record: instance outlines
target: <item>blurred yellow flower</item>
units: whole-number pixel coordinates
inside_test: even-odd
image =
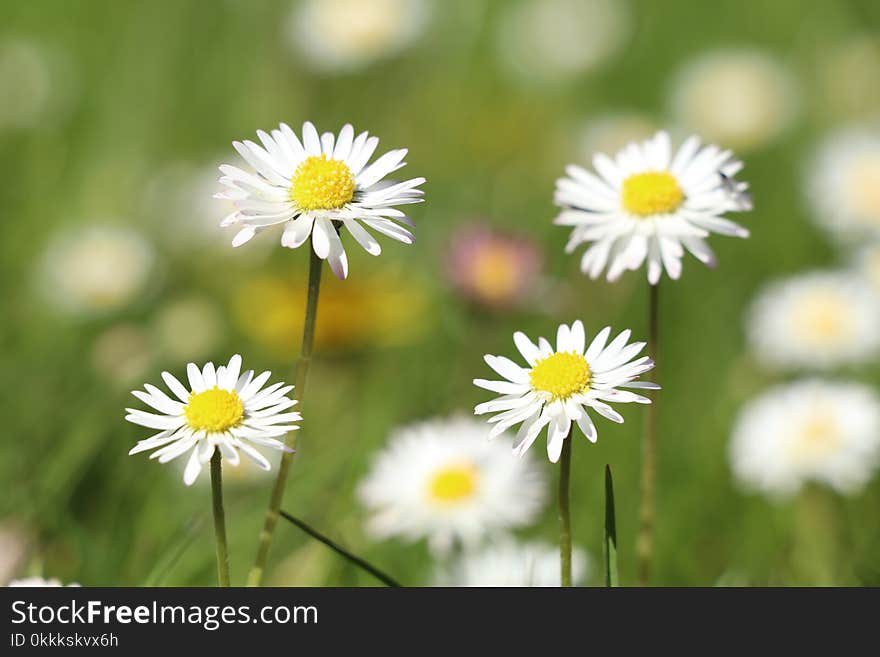
[[[425,290],[411,279],[385,272],[341,282],[328,276],[322,284],[316,324],[315,344],[318,349],[336,351],[354,350],[371,346],[390,346],[412,342],[423,334],[429,322],[428,310],[429,305]],[[241,331],[270,350],[285,356],[295,353],[302,333],[307,286],[305,280],[295,281],[276,275],[264,275],[247,280],[238,287],[233,302],[233,313]]]

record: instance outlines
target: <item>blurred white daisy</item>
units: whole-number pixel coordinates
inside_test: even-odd
[[[880,242],[873,242],[858,249],[854,255],[854,271],[871,285],[878,294],[880,294]]]
[[[625,43],[630,31],[630,13],[628,3],[621,0],[527,0],[517,3],[508,3],[499,23],[497,38],[501,62],[512,75],[525,80],[554,82],[566,80],[589,71],[617,52]]]
[[[393,56],[415,43],[424,32],[431,14],[432,3],[427,0],[306,0],[296,6],[290,16],[287,27],[288,42],[298,53],[304,56],[307,64],[316,71],[327,73],[345,73],[362,69],[378,60]]]
[[[476,552],[464,554],[449,566],[439,565],[435,577],[436,585],[459,587],[560,587],[561,581],[559,547],[539,542],[517,543],[508,539],[487,546]],[[572,579],[575,586],[588,578],[590,566],[586,553],[576,547],[572,553]]]
[[[673,115],[685,129],[698,133],[711,140],[731,145],[735,148],[748,149],[766,144],[783,133],[793,122],[799,110],[799,95],[796,82],[790,72],[774,58],[762,52],[744,49],[713,51],[692,60],[683,68],[674,80],[671,97]]]
[[[367,528],[374,536],[382,538],[398,536],[411,540],[427,537],[431,550],[443,554],[455,544],[473,545],[487,536],[505,529],[526,525],[535,518],[545,498],[545,481],[542,472],[533,461],[514,458],[508,449],[486,440],[483,424],[471,418],[455,417],[428,421],[404,427],[393,433],[387,447],[376,456],[370,472],[358,489],[359,497],[371,513]]]
[[[403,167],[407,149],[389,151],[368,165],[379,140],[364,132],[355,137],[353,127],[347,123],[335,137],[331,132],[319,135],[313,123],[305,122],[302,142],[286,124],[268,134],[261,130],[257,132],[263,146],[248,140],[232,143],[240,155],[256,172],[250,173],[230,165],[221,165],[221,182],[227,189],[215,198],[233,201],[237,209],[225,219],[221,225],[242,225],[232,242],[235,247],[250,241],[257,233],[276,225],[284,225],[281,244],[289,248],[298,248],[310,238],[316,256],[327,260],[337,277],[347,278],[348,260],[339,235],[343,227],[370,255],[379,255],[382,247],[365,228],[370,228],[400,242],[412,245],[415,236],[397,222],[413,225],[411,220],[395,206],[422,202],[424,192],[417,188],[426,181],[422,177],[399,182],[385,181],[385,177]]]
[[[554,202],[563,209],[554,222],[559,225],[574,227],[565,251],[572,253],[582,242],[591,244],[582,257],[580,265],[583,272],[595,279],[607,267],[607,279],[614,282],[627,270],[637,270],[647,259],[647,276],[651,285],[658,282],[664,269],[673,280],[681,275],[681,260],[685,249],[706,265],[714,266],[715,256],[704,240],[712,233],[748,238],[748,230],[721,216],[728,212],[749,210],[751,206],[746,184],[732,178],[743,166],[729,151],[710,145],[701,147],[698,137],[689,137],[673,156],[669,135],[660,131],[654,138],[641,143],[631,143],[613,159],[601,153],[594,155],[593,163],[598,176],[574,164],[566,168],[567,176],[557,180]]]
[[[5,519],[0,525],[0,584],[6,586],[13,578],[14,573],[18,572],[25,562],[31,540],[29,533],[15,519]]]
[[[743,408],[734,427],[731,445],[731,462],[734,473],[745,487],[768,493],[792,494],[808,481],[826,484],[842,492],[855,492],[869,480],[877,465],[880,454],[880,400],[872,388],[859,384],[817,380],[808,380],[773,388]]]
[[[587,348],[583,323],[577,320],[571,326],[559,325],[555,351],[547,339],[539,338],[537,346],[522,332],[514,333],[514,341],[528,367],[522,367],[506,357],[487,355],[483,358],[504,380],[474,379],[474,385],[503,395],[495,400],[477,405],[475,414],[498,413],[488,421],[495,424],[488,436],[493,439],[510,427],[522,423],[517,435],[514,450],[520,457],[530,447],[544,427],[548,428],[547,452],[551,462],[557,462],[572,424],[576,423],[585,436],[592,442],[597,441],[597,431],[587,411],[591,409],[609,420],[620,423],[625,420],[606,402],[649,404],[649,398],[619,388],[660,389],[655,383],[634,380],[654,367],[654,362],[646,356],[636,358],[645,346],[644,342],[628,344],[631,331],[625,330],[607,345],[611,330],[608,326],[598,333]]]
[[[263,388],[271,373],[266,371],[255,377],[252,369],[240,374],[242,359],[235,354],[226,366],[215,367],[210,361],[201,370],[191,362],[187,367],[189,389],[168,372],[161,373],[163,380],[177,399],[170,397],[152,384],[144,384],[145,391],[131,391],[135,397],[159,412],[159,414],[128,408],[125,419],[133,423],[161,431],[149,438],[140,441],[130,450],[129,455],[155,449],[150,458],[166,463],[191,450],[183,477],[185,485],[191,485],[218,448],[226,464],[233,466],[239,465],[239,449],[265,471],[270,469],[270,463],[254,446],[262,446],[284,451],[288,450],[281,438],[288,432],[299,428],[293,423],[303,419],[298,412],[283,412],[298,403],[286,396],[293,388],[280,382]]]
[[[846,365],[855,365],[877,356],[880,351],[880,295],[861,277],[846,272],[812,272],[769,284],[756,298],[748,315],[747,330],[750,343],[760,362],[779,368],[827,368]]]
[[[595,117],[583,122],[578,130],[578,156],[589,161],[596,152],[616,152],[625,147],[631,142],[647,140],[658,132],[657,122],[649,116],[637,112],[627,111],[621,111]]]
[[[80,587],[81,585],[77,583],[63,584],[56,578],[49,579],[40,577],[28,577],[14,580],[8,583],[7,587],[27,587],[31,588],[54,587]]]
[[[64,230],[52,239],[42,259],[39,274],[39,281],[43,295],[54,310],[71,314],[90,315],[118,310],[135,300],[148,282],[153,269],[155,257],[151,245],[137,233],[125,228],[109,226],[91,226]]]
[[[821,144],[811,166],[807,181],[807,194],[812,204],[817,221],[834,235],[845,240],[855,240],[866,237],[877,238],[880,234],[880,127],[847,127],[833,133]]]
[[[192,296],[179,298],[163,306],[157,311],[153,325],[153,335],[163,356],[174,359],[185,360],[195,360],[200,359],[213,352],[223,339],[226,328],[224,316],[217,304],[207,297]]]

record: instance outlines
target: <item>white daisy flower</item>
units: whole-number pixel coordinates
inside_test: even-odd
[[[77,583],[63,584],[56,578],[49,579],[40,577],[27,577],[13,580],[6,586],[11,587],[27,587],[32,588],[55,587],[80,587],[81,585]]]
[[[873,389],[860,384],[815,380],[808,380],[773,388],[743,408],[733,430],[730,455],[733,472],[746,488],[777,494],[793,494],[808,480],[826,484],[844,493],[855,492],[869,480],[877,466],[880,453],[880,400]]]
[[[290,45],[305,57],[307,64],[314,70],[326,73],[347,73],[361,69],[378,60],[395,55],[415,43],[423,33],[429,21],[432,5],[428,0],[306,0],[298,5],[290,16],[287,31]]]
[[[712,233],[748,238],[748,230],[721,216],[728,212],[748,210],[751,206],[746,184],[732,178],[743,166],[730,152],[711,145],[701,147],[698,137],[689,137],[673,156],[667,132],[658,132],[655,137],[639,144],[631,143],[612,159],[600,153],[593,156],[596,175],[575,164],[566,168],[567,176],[557,180],[554,201],[562,210],[554,223],[574,227],[565,251],[571,253],[582,243],[592,243],[581,259],[581,270],[594,279],[607,267],[607,279],[614,282],[625,270],[637,270],[647,259],[647,275],[651,285],[658,282],[664,269],[673,280],[681,275],[681,260],[685,249],[706,265],[714,266],[715,256],[704,240]]]
[[[436,585],[459,587],[561,587],[561,579],[559,547],[540,542],[518,543],[508,539],[471,553],[465,554],[449,567],[439,566],[435,578]],[[590,561],[582,549],[575,548],[572,553],[572,579],[574,584],[582,583],[588,577]]]
[[[542,472],[533,461],[516,459],[500,444],[486,442],[483,424],[471,418],[456,417],[428,421],[404,427],[394,432],[387,447],[376,457],[368,475],[358,490],[359,497],[372,514],[368,524],[369,533],[379,538],[399,536],[413,541],[426,537],[432,550],[443,554],[457,542],[470,546],[487,536],[505,529],[526,525],[535,518],[545,498],[545,481]]]
[[[75,315],[98,315],[121,309],[135,300],[149,283],[155,260],[154,248],[138,233],[122,227],[100,225],[63,230],[52,238],[40,264],[38,280],[43,296],[54,311]]]
[[[498,23],[497,44],[501,62],[513,77],[530,82],[564,82],[596,68],[619,50],[626,42],[631,30],[630,6],[621,0],[526,0],[518,3],[508,3]]]
[[[387,175],[403,167],[407,148],[390,151],[368,164],[380,140],[363,132],[355,137],[352,125],[346,124],[335,137],[331,132],[320,135],[312,123],[306,122],[303,127],[302,143],[286,123],[270,134],[258,130],[261,146],[249,140],[232,144],[256,173],[251,173],[230,165],[221,165],[221,182],[227,189],[215,198],[233,201],[237,209],[220,224],[243,226],[232,241],[233,246],[241,246],[260,232],[275,225],[284,225],[281,244],[289,248],[298,248],[310,238],[315,254],[326,260],[338,278],[347,278],[348,260],[338,233],[344,228],[370,255],[379,255],[382,248],[366,227],[406,244],[413,244],[415,237],[397,222],[412,225],[411,220],[395,206],[422,202],[424,192],[417,188],[426,181],[422,177],[399,182],[385,181]]]
[[[834,133],[821,145],[813,161],[807,180],[807,194],[812,203],[815,216],[818,222],[838,238],[851,241],[866,237],[873,238],[880,236],[880,127],[850,127]]]
[[[799,109],[799,95],[796,82],[790,72],[775,58],[760,51],[745,49],[730,49],[710,52],[689,61],[673,81],[671,100],[673,114],[682,126],[711,140],[727,144],[739,149],[753,148],[766,144],[784,133],[793,123]]]
[[[625,419],[606,402],[649,404],[649,398],[619,388],[656,390],[660,387],[653,382],[635,381],[637,377],[653,368],[654,362],[646,356],[636,358],[645,346],[644,342],[628,344],[631,331],[625,330],[609,343],[610,327],[603,328],[587,348],[583,324],[578,319],[571,326],[559,325],[555,350],[545,338],[539,338],[537,346],[521,331],[514,334],[514,342],[529,366],[522,367],[506,357],[487,355],[483,359],[503,380],[474,379],[474,385],[503,395],[495,400],[477,405],[475,414],[498,413],[488,421],[495,424],[488,436],[493,439],[510,427],[522,423],[517,435],[514,453],[522,456],[544,428],[548,428],[547,452],[551,462],[557,462],[573,421],[591,442],[597,442],[597,431],[586,409],[591,409],[609,420],[620,423]]]
[[[757,296],[747,317],[747,331],[752,348],[760,361],[776,368],[827,368],[848,365],[856,365],[876,356],[880,350],[880,297],[870,284],[857,275],[843,272],[813,272],[770,284]]]
[[[226,366],[215,367],[210,361],[201,370],[192,362],[187,367],[189,389],[168,372],[161,373],[163,380],[177,399],[170,397],[152,384],[144,384],[146,392],[132,391],[134,396],[156,410],[159,414],[128,408],[125,419],[133,423],[161,431],[150,438],[139,441],[129,454],[156,449],[149,457],[165,464],[190,450],[190,455],[182,477],[186,485],[191,485],[218,448],[227,465],[239,465],[239,449],[265,471],[270,469],[270,463],[254,446],[262,446],[284,451],[289,451],[281,439],[287,432],[300,428],[293,423],[303,419],[299,412],[283,412],[298,402],[285,396],[294,388],[279,382],[263,388],[270,375],[268,371],[255,377],[252,369],[240,374],[242,361],[240,355],[234,355]]]

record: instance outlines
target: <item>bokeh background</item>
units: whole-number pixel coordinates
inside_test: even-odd
[[[765,281],[807,270],[845,266],[852,255],[817,223],[808,188],[810,161],[825,138],[850,125],[872,126],[880,114],[880,5],[869,0],[757,1],[444,0],[355,2],[41,0],[3,3],[0,30],[0,244],[2,420],[0,451],[0,577],[42,574],[89,585],[211,585],[215,575],[207,477],[187,490],[176,467],[126,455],[143,431],[123,421],[123,406],[138,405],[128,393],[165,369],[181,374],[188,360],[219,362],[240,351],[247,365],[289,380],[300,337],[308,252],[283,249],[267,234],[234,251],[218,223],[228,210],[212,197],[217,163],[237,160],[229,143],[285,121],[296,127],[308,119],[333,132],[347,121],[382,138],[380,148],[409,147],[407,174],[426,176],[427,203],[414,208],[418,241],[411,248],[385,239],[380,259],[349,246],[351,278],[339,283],[327,270],[303,427],[285,507],[411,585],[431,583],[433,566],[425,544],[370,540],[354,490],[392,429],[410,422],[469,410],[490,396],[470,383],[487,373],[483,353],[513,354],[512,331],[550,336],[560,322],[582,318],[591,333],[608,324],[645,335],[647,288],[643,273],[628,273],[616,284],[585,279],[576,258],[562,253],[568,231],[553,225],[553,183],[568,162],[589,163],[591,155],[666,126],[678,140],[692,130],[738,152],[753,192],[756,210],[738,219],[752,231],[751,240],[712,239],[721,265],[713,271],[688,258],[681,281],[662,284],[659,511],[654,580],[665,585],[880,585],[880,476],[852,496],[821,489],[806,509],[801,496],[778,500],[741,489],[730,470],[731,425],[744,402],[791,375],[767,369],[748,349],[743,314]],[[622,580],[633,584],[642,408],[623,408],[624,426],[602,422],[597,446],[577,438],[573,456],[574,534],[595,565],[586,583],[600,584],[603,467],[609,462],[615,471]],[[366,585],[374,582],[290,526],[278,526],[268,582],[289,585]],[[245,471],[226,477],[233,580],[241,583],[252,560],[272,478]],[[550,503],[540,522],[517,534],[551,543],[556,539],[556,515]],[[877,384],[877,364],[868,359],[844,372],[848,379]],[[463,273],[460,258],[480,264]]]

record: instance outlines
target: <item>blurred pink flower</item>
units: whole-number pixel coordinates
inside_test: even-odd
[[[526,239],[498,231],[484,225],[469,225],[458,229],[452,238],[446,261],[447,276],[454,288],[465,297],[477,304],[495,309],[517,305],[525,302],[535,287],[542,263],[542,257],[534,243]]]

